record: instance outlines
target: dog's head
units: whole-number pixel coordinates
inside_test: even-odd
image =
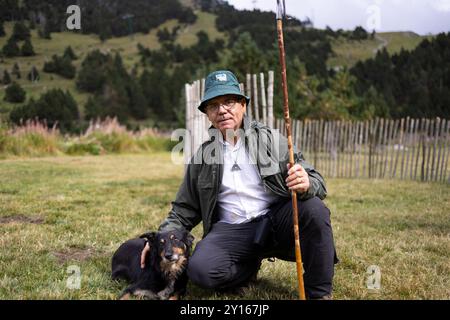
[[[153,252],[155,253],[157,258],[160,262],[159,265],[161,270],[166,274],[178,274],[184,271],[187,264],[194,238],[188,231],[176,230],[172,230],[172,231],[152,233],[148,233],[141,236],[142,238],[146,238],[149,242]]]

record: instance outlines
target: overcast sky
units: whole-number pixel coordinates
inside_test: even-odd
[[[304,20],[306,16],[310,17],[315,27],[323,29],[328,25],[333,29],[354,29],[358,24],[369,30],[375,29],[380,32],[389,31],[412,31],[422,35],[430,33],[435,34],[441,32],[450,32],[450,0],[286,0],[286,9],[288,14]],[[276,11],[276,0],[229,0],[227,1],[238,9],[250,9],[257,8],[266,11]]]

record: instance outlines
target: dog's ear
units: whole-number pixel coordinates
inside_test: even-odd
[[[189,247],[193,246],[192,245],[194,240],[195,240],[194,236],[193,236],[188,232],[186,232],[184,239],[185,244]]]
[[[156,232],[150,232],[142,234],[139,238],[143,238],[146,239],[149,243],[153,243],[156,237]]]

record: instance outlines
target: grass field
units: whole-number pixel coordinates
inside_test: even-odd
[[[387,51],[391,54],[400,52],[402,48],[406,50],[413,50],[420,42],[426,38],[431,39],[433,36],[421,36],[411,32],[386,32],[384,33],[378,33],[375,39],[371,40],[371,39],[359,41],[355,41],[342,38],[336,39],[332,41],[332,47],[335,55],[328,60],[327,64],[331,67],[343,66],[348,67],[352,67],[356,62],[366,60],[375,57],[376,52],[386,46]]]
[[[128,155],[71,157],[65,156],[34,159],[9,159],[0,161],[0,299],[115,299],[126,284],[110,280],[110,258],[120,243],[145,231],[156,228],[168,212],[181,180],[184,167],[172,165],[169,152],[142,155]],[[336,267],[334,299],[450,299],[450,186],[443,184],[427,184],[405,181],[328,179],[329,195],[325,202],[331,210],[337,251],[341,262]],[[189,285],[187,299],[296,299],[296,265],[278,260],[274,263],[264,261],[256,284],[247,289],[244,296],[227,295],[223,296]],[[381,290],[369,290],[366,285],[367,267],[377,265],[381,272]],[[73,278],[68,271],[74,265],[81,273],[80,289],[70,290],[67,285]],[[203,232],[198,226],[193,232],[198,242]]]

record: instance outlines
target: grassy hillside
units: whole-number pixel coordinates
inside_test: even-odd
[[[0,62],[0,77],[2,77],[5,69],[10,72],[14,64],[18,62],[22,75],[22,79],[18,80],[12,77],[16,81],[27,91],[27,98],[33,97],[37,98],[44,92],[50,89],[57,88],[67,89],[71,91],[80,108],[84,105],[88,98],[88,94],[77,92],[74,80],[68,80],[54,74],[47,74],[42,71],[45,62],[51,59],[54,54],[61,55],[67,46],[71,46],[79,58],[74,63],[78,70],[87,53],[96,49],[108,52],[119,52],[123,59],[125,66],[130,70],[140,59],[137,46],[139,43],[152,49],[159,49],[160,45],[156,35],[159,29],[167,28],[171,30],[180,23],[176,20],[169,20],[156,29],[146,34],[139,33],[132,36],[113,38],[103,42],[95,35],[85,35],[73,32],[52,33],[52,40],[38,38],[36,30],[32,31],[31,40],[37,55],[33,57],[22,57],[6,58]],[[218,32],[214,25],[216,16],[205,12],[196,12],[198,18],[195,24],[181,27],[176,42],[183,46],[189,46],[197,42],[196,33],[201,30],[207,32],[211,40],[226,37],[223,33]],[[14,106],[4,101],[5,87],[0,85],[0,115],[10,110]],[[37,67],[41,80],[36,83],[32,83],[26,78],[33,65]],[[0,38],[0,50],[12,33],[13,23],[5,23],[5,29],[7,36]]]
[[[31,40],[37,55],[33,57],[26,57],[6,58],[0,61],[0,78],[5,70],[11,71],[14,63],[18,63],[22,74],[22,79],[17,81],[27,91],[27,99],[32,97],[37,98],[48,89],[59,88],[70,90],[83,114],[83,107],[90,95],[76,91],[75,80],[68,80],[53,74],[47,74],[42,71],[44,63],[49,60],[55,54],[61,55],[66,47],[71,45],[79,59],[74,62],[78,70],[86,54],[94,49],[98,49],[109,52],[119,52],[122,56],[125,65],[129,70],[139,62],[138,47],[139,43],[152,49],[161,48],[156,35],[159,29],[167,28],[169,31],[180,24],[177,20],[169,20],[156,29],[151,30],[148,34],[137,33],[132,36],[113,38],[103,42],[95,35],[84,35],[73,32],[52,33],[52,39],[48,40],[39,38],[36,31],[32,31]],[[332,46],[336,56],[329,59],[328,64],[331,67],[351,66],[359,60],[363,60],[374,56],[377,50],[385,45],[390,53],[397,52],[402,48],[413,49],[424,37],[408,32],[400,32],[398,33],[380,33],[374,40],[352,41],[342,38],[333,41]],[[217,31],[215,24],[216,16],[207,12],[196,11],[198,19],[194,25],[182,25],[178,32],[177,43],[185,47],[195,44],[197,40],[196,33],[200,31],[206,31],[211,41],[219,38],[226,39],[226,34]],[[0,86],[0,116],[6,115],[15,105],[3,101],[6,86]],[[40,73],[41,80],[36,83],[32,83],[27,80],[27,75],[32,66],[36,66]],[[5,30],[8,36],[0,38],[0,49],[5,44],[12,32],[13,23],[5,23]]]
[[[350,67],[360,60],[365,60],[374,57],[377,51],[385,46],[390,54],[399,52],[403,48],[407,50],[413,50],[420,42],[426,38],[431,38],[431,36],[421,36],[411,32],[388,32],[386,33],[378,33],[373,40],[354,41],[343,38],[333,40],[332,45],[335,56],[329,59],[328,64],[331,67],[345,66]]]
[[[9,183],[0,185],[0,299],[115,299],[126,286],[124,282],[115,282],[110,279],[110,262],[113,253],[122,242],[146,231],[156,229],[167,215],[182,178],[184,166],[172,164],[170,153],[156,153],[144,155],[135,155],[70,157],[66,156],[35,159],[12,159],[0,161],[0,177]],[[449,299],[450,248],[448,211],[450,211],[449,185],[395,180],[361,180],[327,179],[328,196],[325,201],[331,211],[337,252],[341,261],[335,268],[334,299]],[[274,264],[264,259],[258,282],[245,291],[244,296],[223,296],[189,285],[187,299],[297,299],[295,264],[277,260]],[[381,272],[381,290],[369,290],[366,285],[367,267],[377,265]],[[78,266],[81,274],[81,289],[72,290],[67,287],[69,266]],[[202,230],[200,225],[193,230],[197,242],[201,239]]]

